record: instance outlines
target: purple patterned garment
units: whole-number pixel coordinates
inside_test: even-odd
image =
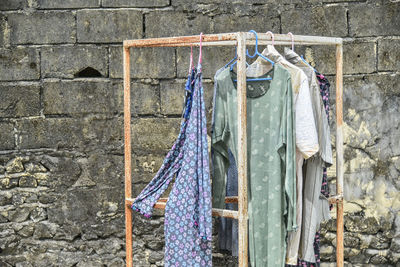
[[[154,205],[165,191],[176,174],[175,182],[165,208],[165,223],[164,227],[165,239],[165,266],[182,266],[195,267],[212,266],[212,220],[211,187],[209,169],[209,159],[207,138],[206,117],[202,83],[201,63],[197,68],[193,69],[186,84],[186,96],[183,120],[178,138],[164,160],[163,164],[156,175],[139,195],[132,205],[132,209],[137,211],[147,217],[151,217]]]
[[[320,90],[321,95],[328,120],[329,123],[330,102],[329,104],[330,90],[330,84],[326,77],[320,73],[316,73],[318,82],[319,82]],[[316,263],[312,263],[304,261],[299,259],[297,265],[299,267],[320,267],[320,234],[317,230],[315,237],[313,247],[314,245],[314,250],[316,261]],[[321,190],[321,194],[328,198],[330,194],[329,187],[327,180],[327,169],[323,167],[323,173]],[[284,265],[288,267],[294,265]],[[332,205],[329,207],[332,208]]]

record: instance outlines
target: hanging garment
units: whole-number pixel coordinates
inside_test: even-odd
[[[318,137],[312,110],[309,85],[307,77],[303,71],[286,60],[272,45],[268,45],[261,54],[288,70],[291,76],[292,86],[294,99],[295,115],[296,150],[296,195],[297,199],[296,206],[296,221],[299,228],[289,233],[286,257],[286,264],[296,265],[297,263],[301,232],[302,218],[303,186],[303,173],[302,168],[304,160],[309,158],[319,151]],[[247,76],[259,76],[267,70],[271,64],[259,57],[256,61],[247,68]]]
[[[276,63],[273,68],[265,77],[272,77],[271,81],[252,82],[247,84],[247,127],[248,167],[247,173],[249,181],[248,194],[249,234],[249,249],[251,266],[283,266],[285,261],[286,241],[287,231],[291,231],[296,228],[296,188],[294,120],[293,100],[290,75],[288,71]],[[215,105],[215,120],[212,134],[213,158],[213,201],[214,207],[223,208],[225,203],[226,173],[229,166],[229,158],[228,149],[230,149],[236,160],[238,155],[237,147],[238,141],[237,93],[236,86],[233,81],[237,76],[227,67],[216,78],[217,87]]]
[[[232,256],[238,256],[238,220],[229,218],[222,217],[219,219],[218,232],[218,245],[219,249],[231,251]],[[226,196],[238,196],[238,177],[237,168],[234,156],[230,150],[228,150],[229,167],[227,171],[226,186]],[[216,98],[217,88],[217,82],[214,83],[213,101],[212,120],[212,124],[211,129],[215,128],[214,127],[215,115],[215,110],[214,110]],[[233,210],[237,210],[237,204],[233,203],[225,203],[225,209]],[[216,73],[214,77],[214,81],[216,81],[217,77],[221,71],[225,69],[225,67],[221,67]],[[211,153],[214,153],[212,147],[211,149]]]
[[[317,77],[320,88],[320,91],[327,117],[329,123],[330,102],[329,104],[330,92],[330,84],[328,80],[324,75],[317,73]],[[307,262],[300,259],[298,260],[297,265],[287,265],[285,266],[312,267],[320,267],[320,234],[318,230],[315,236],[313,245],[314,249],[314,253],[316,261],[313,263]],[[330,191],[328,183],[327,174],[327,169],[325,166],[323,169],[323,176],[322,181],[321,192],[322,198],[326,198],[328,199],[330,195]],[[322,213],[328,214],[328,216],[324,215],[322,216],[328,218],[329,216],[329,211],[332,207],[332,205],[328,208],[325,206],[322,207]]]
[[[200,60],[197,69],[193,69],[186,84],[187,95],[184,116],[178,138],[167,155],[159,171],[153,179],[137,197],[132,205],[132,209],[136,210],[147,217],[151,216],[154,205],[164,192],[175,175],[175,181],[165,208],[165,223],[164,227],[165,239],[165,266],[182,266],[195,267],[212,266],[212,253],[211,249],[212,233],[212,225],[211,188],[209,172],[209,160],[207,138],[206,117],[202,83],[201,65]]]
[[[322,184],[323,168],[328,167],[332,164],[332,150],[330,140],[330,132],[329,125],[319,88],[316,75],[313,69],[308,65],[292,50],[285,48],[284,54],[286,59],[303,70],[306,74],[310,82],[310,86],[314,118],[317,123],[317,127],[320,152],[305,162],[306,173],[304,183],[303,214],[302,229],[300,247],[300,258],[305,261],[315,263],[315,257],[313,243],[318,228],[321,222],[324,218],[322,211],[322,207],[327,206],[327,199],[320,199],[320,192]]]

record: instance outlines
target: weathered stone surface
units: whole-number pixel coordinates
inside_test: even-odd
[[[44,47],[41,52],[41,69],[42,77],[72,78],[75,77],[108,77],[108,52],[106,47],[96,46],[87,46],[79,45],[77,46]],[[95,70],[90,73],[82,72],[87,68],[91,68]]]
[[[175,62],[175,53],[174,48],[139,48],[135,49],[131,49],[131,56],[130,58],[131,66],[130,70],[131,78],[172,78],[176,76],[175,69],[176,69]],[[112,47],[110,50],[110,78],[123,78],[122,50],[122,47]]]
[[[99,113],[114,113],[118,111],[120,99],[116,95],[120,94],[114,87],[115,85],[106,80],[80,81],[66,81],[58,80],[54,81],[44,82],[43,89],[44,113],[47,114],[76,114]],[[96,106],[92,104],[96,102]]]
[[[141,114],[155,114],[160,112],[160,100],[159,85],[147,84],[143,83],[133,82],[131,85],[131,110],[132,114],[136,115]],[[122,87],[121,85],[121,90],[123,90]]]
[[[0,3],[0,11],[11,10],[15,10],[22,9],[26,7],[28,2],[27,0],[2,0]]]
[[[171,36],[192,35],[196,35],[201,32],[206,33],[212,33],[212,21],[209,17],[201,15],[194,16],[193,14],[187,14],[179,12],[163,11],[155,11],[145,15],[146,31],[146,37],[166,37]],[[168,27],[160,27],[160,25],[168,25]]]
[[[361,233],[376,234],[379,230],[380,228],[378,223],[375,218],[371,217],[367,218],[365,218],[358,216],[354,216],[350,217],[346,217],[345,220],[345,225],[346,229],[352,232]]]
[[[6,20],[6,16],[0,15],[0,47],[4,47],[6,44],[9,38],[8,37],[9,32],[8,31],[8,25]]]
[[[47,12],[35,12],[30,14],[22,13],[13,13],[8,16],[8,22],[11,29],[10,38],[11,44],[42,44],[73,43],[75,42],[75,19],[72,12],[58,11],[51,11]]]
[[[376,45],[372,42],[350,42],[343,45],[343,63],[344,61],[343,70],[344,74],[371,73],[376,71]],[[311,49],[307,48],[305,51],[305,59],[321,73],[327,75],[332,74],[336,74],[336,52],[334,46],[319,46]]]
[[[7,173],[15,173],[22,172],[24,171],[24,167],[22,162],[22,158],[21,157],[17,157],[13,159],[9,161],[8,161],[5,167]]]
[[[102,0],[102,6],[105,7],[164,7],[169,5],[169,0]]]
[[[87,0],[83,1],[77,0],[38,0],[38,8],[43,9],[73,8],[99,7],[100,1],[98,0]]]
[[[37,187],[37,183],[36,179],[32,176],[24,176],[19,179],[19,187]]]
[[[18,208],[14,210],[9,211],[8,214],[8,219],[12,222],[22,222],[28,219],[32,208],[25,207],[23,208]]]
[[[40,64],[39,53],[37,49],[31,48],[27,48],[17,47],[19,48],[7,49],[0,49],[0,80],[30,80],[39,79],[40,75]]]
[[[240,17],[236,15],[224,15],[216,16],[213,20],[213,32],[218,33],[234,32],[241,31],[245,31],[254,30],[257,32],[265,32],[269,30],[273,32],[279,32],[280,24],[279,18],[276,15],[278,14],[268,14],[268,11],[263,14],[259,14],[256,16],[246,16]],[[195,32],[194,34],[199,34]]]
[[[78,42],[106,43],[115,42],[121,42],[126,39],[136,39],[142,37],[142,13],[134,10],[83,10],[77,12],[77,34]]]
[[[141,118],[132,121],[132,147],[135,149],[149,150],[147,149],[155,150],[159,150],[170,149],[173,143],[176,139],[179,130],[180,124],[180,119],[173,119],[165,118],[167,119],[157,118]]]
[[[387,71],[396,71],[400,69],[400,39],[382,39],[378,41],[378,70]]]
[[[235,57],[235,49],[231,47],[203,47],[202,52],[203,61],[202,66],[202,70],[203,78],[214,78],[215,72],[219,69],[227,64],[231,60]],[[180,78],[187,78],[189,68],[190,60],[189,61],[190,53],[190,48],[177,48],[177,76]],[[197,64],[198,54],[198,48],[194,48],[193,62],[195,66]]]
[[[375,36],[396,35],[400,35],[400,16],[398,16],[400,9],[400,5],[397,3],[392,3],[385,1],[378,1],[376,2],[374,1],[369,4],[361,3],[354,5],[349,6],[349,27],[351,36]]]
[[[146,153],[146,155],[134,155],[132,158],[132,162],[133,178],[134,176],[133,182],[136,183],[143,183],[150,182],[153,177],[154,177],[158,170],[161,166],[165,155],[161,153],[154,154],[150,153]]]
[[[0,150],[3,150],[12,149],[15,147],[14,130],[14,125],[13,123],[5,122],[0,122],[0,128],[2,129],[0,133]]]
[[[336,36],[341,37],[347,35],[346,8],[339,5],[334,5],[330,6],[321,6],[298,9],[292,9],[282,12],[281,22],[282,32],[284,33],[291,32],[297,34],[328,36]]]
[[[101,145],[106,149],[118,149],[122,148],[122,143],[123,125],[121,119],[98,119],[94,117],[88,117],[83,119],[59,118],[37,119],[21,120],[17,126],[20,136],[19,140],[21,148],[76,148],[87,149]]]
[[[0,99],[3,99],[0,103],[0,117],[17,117],[39,115],[40,109],[40,87],[38,83],[0,83]]]

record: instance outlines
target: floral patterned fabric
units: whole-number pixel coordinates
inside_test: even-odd
[[[212,231],[212,225],[211,186],[210,179],[205,106],[203,96],[201,65],[200,63],[197,68],[192,70],[186,85],[186,96],[184,113],[178,138],[164,160],[163,164],[156,175],[139,195],[132,205],[132,209],[139,212],[147,217],[151,217],[154,205],[165,191],[175,175],[177,175],[165,209],[165,223],[164,227],[165,239],[165,266],[186,266],[195,267],[212,266],[212,253],[211,249]]]
[[[330,102],[329,104],[330,90],[330,84],[328,80],[323,74],[317,73],[317,77],[320,88],[320,91],[323,102],[328,120],[329,122]],[[319,230],[316,234],[314,241],[314,250],[316,261],[316,263],[312,263],[304,261],[299,259],[297,266],[300,267],[320,267],[320,235]],[[327,179],[327,169],[323,167],[323,173],[321,190],[321,194],[328,198],[330,194],[329,187]],[[292,265],[285,265],[288,266],[294,266]],[[332,205],[329,207],[332,208]]]

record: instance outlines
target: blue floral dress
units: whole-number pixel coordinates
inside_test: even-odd
[[[131,208],[147,217],[151,217],[154,205],[165,191],[172,180],[176,176],[174,184],[165,208],[165,223],[164,227],[165,239],[165,266],[180,266],[197,267],[212,266],[212,252],[211,248],[212,234],[212,219],[211,186],[210,179],[205,106],[203,94],[201,64],[197,68],[193,68],[186,83],[186,96],[184,113],[179,135],[171,149],[164,160],[163,164],[156,175],[135,200]]]

